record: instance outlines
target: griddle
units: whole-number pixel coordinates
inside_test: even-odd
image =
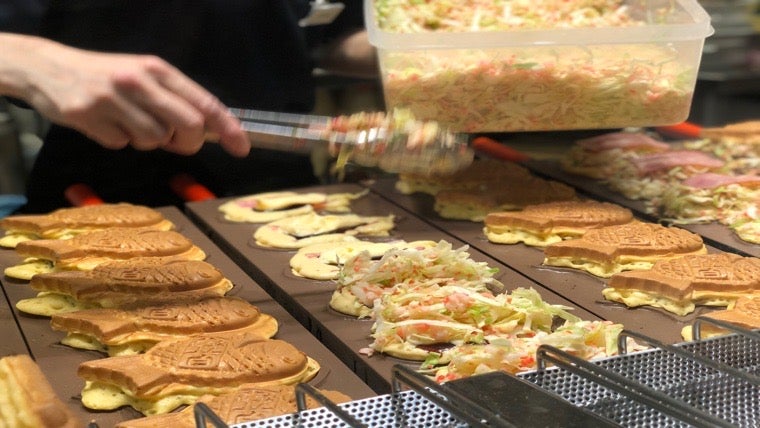
[[[3,277],[1,283],[9,304],[0,306],[0,316],[4,317],[3,330],[3,343],[0,348],[1,356],[29,353],[38,364],[60,398],[85,422],[94,421],[101,427],[110,427],[121,421],[142,417],[140,413],[131,408],[122,408],[112,412],[95,412],[82,407],[78,397],[85,382],[76,375],[77,366],[82,362],[104,357],[101,353],[71,348],[58,343],[66,334],[51,330],[48,317],[39,317],[21,313],[15,309],[15,302],[21,299],[33,297],[37,294],[25,282]],[[370,397],[376,394],[359,377],[285,310],[270,295],[248,276],[177,209],[172,207],[158,209],[177,226],[177,230],[205,251],[209,257],[205,260],[219,269],[233,282],[234,288],[227,294],[242,298],[254,304],[263,312],[274,316],[280,325],[276,338],[289,342],[320,363],[321,370],[310,384],[320,388],[338,390],[355,399]],[[4,249],[0,251],[0,264],[3,268],[20,262],[21,258],[12,250]]]
[[[482,232],[483,223],[463,220],[451,220],[440,217],[433,209],[434,201],[432,195],[422,194],[404,195],[395,189],[395,179],[383,179],[372,184],[371,189],[389,200],[393,201],[411,212],[419,215],[442,233],[448,233],[522,274],[549,290],[568,299],[574,307],[582,308],[599,318],[623,324],[627,329],[649,335],[670,344],[682,341],[681,332],[682,328],[690,324],[700,315],[713,310],[705,307],[699,307],[693,313],[681,317],[660,309],[647,307],[628,308],[621,304],[606,301],[601,293],[606,286],[606,280],[581,271],[564,268],[541,266],[544,258],[543,249],[519,244],[509,245],[490,243]],[[708,248],[708,252],[718,252],[716,248]]]
[[[253,232],[262,224],[250,223],[235,223],[223,219],[218,210],[219,206],[231,198],[188,203],[186,207],[188,215],[210,234],[219,247],[223,248],[236,263],[261,285],[297,319],[338,356],[378,393],[386,393],[390,391],[392,368],[396,363],[419,368],[419,362],[409,362],[396,358],[378,354],[368,357],[359,351],[372,343],[369,336],[372,321],[356,319],[336,312],[329,307],[329,302],[335,287],[335,281],[317,281],[295,276],[290,271],[289,260],[296,252],[260,247],[253,240]],[[417,216],[374,192],[352,202],[352,212],[362,215],[395,215],[397,224],[390,239],[448,241],[455,248],[468,244],[434,227]],[[473,260],[487,262],[489,266],[499,268],[499,273],[495,276],[510,290],[520,287],[536,289],[547,302],[575,307],[574,314],[584,319],[595,320],[600,318],[589,311],[575,305],[568,299],[512,269],[502,262],[485,254],[474,247],[470,247],[469,251]],[[340,184],[293,189],[300,192],[353,193],[363,190],[359,184]]]
[[[638,216],[649,221],[657,222],[660,220],[653,214],[647,212],[644,201],[628,199],[623,195],[613,191],[598,181],[587,177],[571,174],[563,171],[558,160],[534,160],[525,162],[525,166],[538,175],[566,183],[598,200],[612,202],[630,209]],[[716,248],[745,256],[760,257],[760,245],[741,240],[729,227],[716,222],[700,224],[678,225],[702,236],[705,242]]]

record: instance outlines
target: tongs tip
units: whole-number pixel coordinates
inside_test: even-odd
[[[468,145],[469,138],[464,134],[453,133],[436,122],[415,119],[410,111],[396,108],[393,112],[363,112],[350,115],[333,117],[270,112],[240,109],[230,109],[231,113],[244,121],[244,127],[253,138],[266,140],[268,136],[282,137],[289,142],[273,148],[288,150],[303,149],[303,140],[322,140],[327,142],[331,154],[340,156],[350,151],[350,160],[362,166],[378,167],[388,172],[405,172],[431,174],[448,174],[467,166],[472,162],[474,154]]]

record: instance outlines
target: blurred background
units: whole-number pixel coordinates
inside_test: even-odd
[[[751,119],[760,119],[760,0],[699,0],[710,15],[715,34],[705,40],[700,72],[688,121],[705,126],[719,126],[729,123]],[[46,132],[48,124],[32,110],[21,108],[0,97],[0,196],[11,204],[17,203],[19,196],[24,193],[25,178],[42,143],[41,137]],[[384,105],[380,80],[337,77],[316,68],[314,73],[318,80],[316,114],[334,115],[383,109]],[[0,0],[0,28],[6,31],[25,31],[41,8],[35,0],[12,1]],[[542,135],[538,140],[544,142],[553,140],[552,136]],[[555,151],[563,148],[553,147]]]
[[[711,16],[711,22],[715,30],[714,36],[706,38],[698,81],[689,121],[708,126],[717,126],[732,122],[749,119],[760,119],[760,0],[700,0],[699,2]]]

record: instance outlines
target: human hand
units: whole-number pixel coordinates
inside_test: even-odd
[[[164,60],[150,55],[115,54],[81,50],[43,39],[33,38],[24,42],[36,44],[20,50],[26,54],[17,76],[24,82],[15,90],[5,90],[7,94],[23,99],[52,121],[78,130],[108,149],[118,149],[130,145],[139,150],[161,149],[180,154],[194,154],[202,147],[206,133],[212,133],[227,152],[240,157],[247,155],[250,149],[250,143],[239,122],[216,97]]]

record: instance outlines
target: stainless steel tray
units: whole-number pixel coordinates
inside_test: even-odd
[[[548,428],[615,427],[612,422],[545,392],[528,382],[502,372],[494,372],[442,385],[437,384],[403,366],[398,366],[394,373],[394,393],[313,410],[303,410],[297,413],[236,425],[235,428],[273,427],[430,427],[466,427],[477,426],[502,427],[539,426]],[[411,388],[403,390],[403,384]]]
[[[502,373],[491,373],[440,385],[401,366],[394,370],[393,393],[337,405],[327,403],[321,408],[235,425],[239,428],[268,427],[408,427],[530,426],[557,427],[614,426],[637,427],[758,427],[760,423],[760,331],[749,331],[706,318],[698,318],[693,327],[698,338],[700,325],[707,322],[731,330],[732,334],[668,346],[642,335],[624,332],[619,340],[623,355],[587,362],[550,346],[540,348],[538,353],[539,369],[513,377]],[[624,343],[628,337],[652,346],[644,352],[626,353]],[[299,388],[299,409],[305,409],[303,395],[311,392]],[[401,390],[404,382],[412,389]]]
[[[736,332],[730,335],[684,343],[671,346],[649,341],[653,348],[649,350],[605,359],[592,363],[577,360],[552,350],[545,354],[539,349],[538,361],[552,361],[556,367],[525,373],[522,377],[547,391],[558,395],[577,406],[585,408],[627,427],[666,427],[699,426],[706,427],[725,426],[756,427],[760,425],[760,332],[745,330],[700,317],[695,324],[711,322]],[[639,341],[647,338],[636,336]]]

